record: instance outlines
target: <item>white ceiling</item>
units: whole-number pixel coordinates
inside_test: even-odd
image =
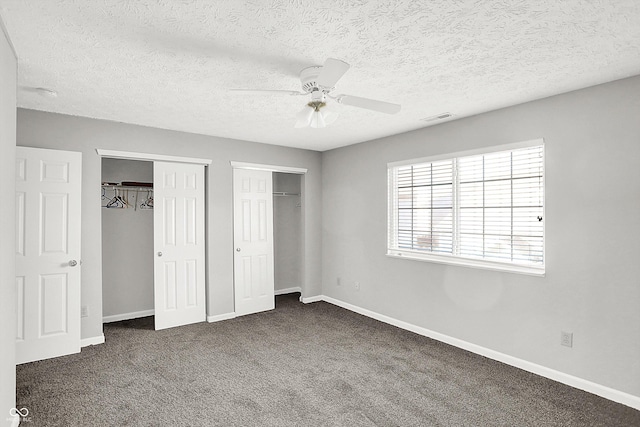
[[[44,87],[58,91],[58,98],[49,98],[24,89],[17,94],[20,107],[321,151],[431,125],[419,119],[449,111],[459,118],[592,85],[640,74],[640,0],[333,0],[225,0],[209,1],[159,0],[0,0],[0,13],[19,57],[19,87]],[[336,92],[400,103],[403,111],[393,116],[345,106],[336,123],[324,129],[294,129],[295,115],[304,105],[306,98],[283,95],[247,95],[227,91],[232,88],[299,89],[298,71],[310,65],[321,65],[327,57],[342,59],[352,67],[338,83]]]

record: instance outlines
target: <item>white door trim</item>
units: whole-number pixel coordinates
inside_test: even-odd
[[[96,149],[97,154],[102,157],[134,160],[153,161],[160,161],[184,163],[201,164],[206,166],[211,165],[212,161],[211,159],[207,159],[186,157],[148,153],[131,152],[125,151],[100,149]]]
[[[300,168],[294,167],[263,164],[250,163],[246,162],[230,161],[232,168],[236,169],[264,170],[262,171],[280,172],[298,174],[306,174],[308,169],[304,168]]]

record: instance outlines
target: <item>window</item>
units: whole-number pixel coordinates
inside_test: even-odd
[[[455,157],[422,159],[389,164],[389,196],[388,255],[535,274],[544,274],[544,147],[541,139],[512,145],[497,147],[482,152],[462,153]]]

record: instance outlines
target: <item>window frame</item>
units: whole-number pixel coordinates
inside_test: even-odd
[[[485,147],[479,149],[463,151],[387,163],[388,200],[387,217],[387,256],[394,258],[420,261],[508,272],[538,276],[545,276],[546,252],[546,229],[545,225],[546,219],[545,213],[546,207],[546,153],[544,140],[541,138],[514,143]],[[455,159],[468,156],[487,155],[499,152],[515,150],[534,146],[542,146],[543,157],[542,162],[542,212],[543,219],[542,228],[542,249],[543,263],[539,265],[524,264],[480,259],[451,254],[435,253],[396,248],[392,247],[393,243],[397,239],[397,228],[393,225],[397,219],[398,211],[394,178],[394,169],[399,167]],[[459,212],[459,207],[454,204],[453,209],[453,217],[454,223]]]

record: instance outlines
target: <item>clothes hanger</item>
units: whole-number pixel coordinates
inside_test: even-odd
[[[148,190],[146,199],[141,203],[140,208],[143,209],[153,209],[153,202],[152,191]]]
[[[107,203],[106,207],[109,208],[124,208],[125,206],[122,201],[122,198],[120,197],[118,189],[114,189],[114,197]]]

